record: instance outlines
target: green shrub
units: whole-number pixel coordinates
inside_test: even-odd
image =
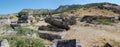
[[[3,27],[3,30],[8,30],[6,31],[11,30],[12,30],[12,27],[9,25],[5,25],[7,26]]]
[[[105,19],[96,19],[98,20],[94,20],[96,21],[100,23],[100,24],[107,25],[113,25],[114,22],[109,21]]]
[[[45,47],[44,43],[39,39],[34,39],[25,37],[15,36],[11,37],[13,36],[7,36],[3,37],[0,37],[0,39],[7,39],[10,45],[10,47]]]
[[[16,33],[24,35],[26,34],[33,33],[37,33],[39,31],[31,29],[19,26],[20,27],[18,27],[14,30],[19,31]]]

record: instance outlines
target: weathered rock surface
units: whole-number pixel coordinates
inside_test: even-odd
[[[5,39],[1,41],[1,43],[0,47],[10,47],[8,42],[9,41]]]
[[[45,19],[45,23],[46,22],[56,27],[64,29],[69,30],[70,28],[66,21],[66,18],[64,17],[48,17]]]
[[[50,31],[59,32],[65,31],[63,30],[65,29],[58,28],[54,26],[48,25],[47,26],[41,25],[43,26],[39,26],[38,30]]]
[[[61,40],[57,39],[56,41],[55,39],[50,47],[76,47],[76,39],[66,40]],[[80,45],[79,47],[81,47]]]

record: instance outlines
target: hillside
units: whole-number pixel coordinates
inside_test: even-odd
[[[55,10],[60,13],[56,14],[56,15],[60,15],[60,14],[68,16],[79,16],[90,15],[103,16],[119,16],[120,12],[120,6],[116,4],[108,3],[90,3],[92,4],[78,5],[69,5],[61,6],[57,9]]]

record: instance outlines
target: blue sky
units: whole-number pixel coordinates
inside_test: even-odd
[[[44,8],[55,9],[59,7],[61,5],[65,5],[78,4],[85,4],[90,3],[103,2],[108,2],[112,3],[120,4],[119,1],[120,3],[120,0],[0,0],[0,14],[5,14],[16,13],[23,9],[39,9]]]

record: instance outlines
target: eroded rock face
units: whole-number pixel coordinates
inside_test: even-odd
[[[44,39],[50,40],[51,41],[55,39],[61,39],[61,36],[59,35],[55,35],[47,33],[39,33],[39,36]]]
[[[5,39],[1,41],[1,43],[0,47],[10,47],[7,39]]]

